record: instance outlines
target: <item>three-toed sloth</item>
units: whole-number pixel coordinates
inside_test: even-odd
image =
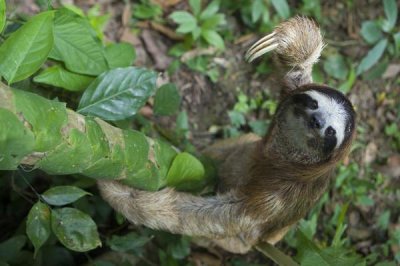
[[[327,188],[336,164],[348,154],[355,130],[355,113],[349,100],[340,92],[332,88],[312,83],[312,66],[319,58],[323,45],[320,31],[313,21],[302,17],[296,17],[278,25],[272,33],[263,38],[250,48],[246,55],[249,61],[272,51],[280,74],[282,88],[285,92],[279,104],[268,132],[263,138],[250,134],[231,140],[225,140],[206,149],[204,153],[218,162],[218,192],[216,196],[204,197],[196,196],[169,188],[154,192],[141,191],[122,185],[116,181],[100,181],[99,186],[103,198],[114,208],[125,216],[132,223],[175,233],[208,238],[218,245],[229,251],[236,253],[244,253],[260,241],[266,241],[273,244],[280,240],[290,228],[308,212]]]

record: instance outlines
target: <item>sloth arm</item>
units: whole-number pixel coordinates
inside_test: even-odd
[[[182,192],[177,192],[169,188],[154,192],[141,191],[121,184],[116,181],[99,181],[98,185],[103,198],[114,208],[121,213],[130,221],[135,224],[140,224],[155,229],[167,230],[173,233],[212,238],[220,238],[230,236],[234,236],[245,230],[247,230],[257,222],[245,214],[243,206],[243,201],[237,199],[233,194],[229,193],[220,196],[204,197],[194,196],[190,194]]]

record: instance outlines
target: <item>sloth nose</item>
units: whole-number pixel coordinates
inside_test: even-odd
[[[309,124],[310,128],[320,129],[324,127],[325,123],[325,121],[321,114],[319,113],[312,113],[310,117]]]

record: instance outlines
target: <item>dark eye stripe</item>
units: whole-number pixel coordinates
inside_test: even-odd
[[[331,137],[336,135],[336,130],[334,129],[330,126],[325,130],[325,136]]]
[[[312,110],[314,110],[318,109],[318,102],[309,96],[310,95],[305,94],[301,93],[303,94],[298,94],[293,96],[293,102],[296,104],[300,104]]]

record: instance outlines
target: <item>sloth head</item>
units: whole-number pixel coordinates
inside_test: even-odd
[[[310,84],[302,87],[294,91],[285,98],[277,109],[275,120],[275,131],[274,135],[278,137],[274,142],[279,144],[284,150],[290,160],[301,163],[315,163],[330,159],[343,153],[343,150],[348,150],[355,128],[355,113],[351,103],[343,94],[336,90],[328,87]]]

